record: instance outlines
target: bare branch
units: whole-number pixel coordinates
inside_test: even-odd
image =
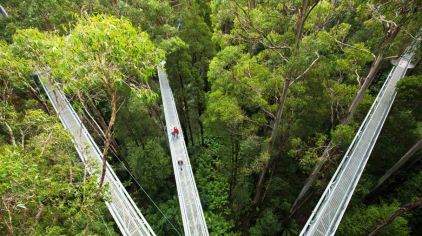
[[[50,141],[53,133],[53,129],[52,131],[50,131],[47,138],[42,144],[41,152],[39,156],[42,157],[44,153],[46,148]]]
[[[294,79],[292,80],[291,84],[292,84],[297,81],[304,77],[315,64],[318,60],[319,60],[320,56],[316,51],[315,53],[317,56],[316,60],[315,58],[314,60],[303,73]]]
[[[342,42],[338,40],[333,37],[334,40],[338,43],[345,46],[358,50],[368,53],[374,58],[376,58],[376,55],[368,50],[356,47],[352,45]]]
[[[5,120],[4,123],[6,127],[11,140],[12,145],[15,146],[16,146],[16,141],[13,131],[10,126]]]
[[[356,68],[355,73],[357,77],[356,78],[360,88],[362,86],[362,82],[361,77],[358,73]]]
[[[398,58],[400,56],[398,55],[394,55],[392,56],[384,57],[383,59],[385,60]]]

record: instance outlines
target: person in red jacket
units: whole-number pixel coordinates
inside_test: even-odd
[[[172,133],[173,136],[177,138],[178,138],[179,134],[179,129],[176,127],[174,127]]]

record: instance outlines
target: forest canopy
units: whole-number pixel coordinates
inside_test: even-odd
[[[110,164],[157,235],[181,235],[183,227],[157,73],[157,66],[165,66],[172,91],[210,235],[298,235],[328,184],[395,63],[421,34],[422,6],[419,0],[290,0],[282,1],[260,0],[93,0],[36,0],[30,1],[0,0],[0,6],[8,13],[0,16],[0,235],[119,235],[119,229],[104,203],[110,199],[109,185],[103,183],[106,161]],[[418,46],[406,75],[397,84],[397,95],[336,234],[341,235],[420,235],[422,231],[422,108],[421,46]],[[92,176],[79,158],[70,134],[62,125],[39,80],[50,80],[62,89],[102,152],[104,164]]]

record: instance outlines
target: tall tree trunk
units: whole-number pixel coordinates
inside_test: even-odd
[[[267,152],[270,157],[271,158],[267,161],[265,163],[258,178],[257,185],[255,189],[255,194],[252,203],[253,206],[256,206],[262,199],[262,195],[264,188],[266,175],[272,162],[272,158],[273,154],[274,146],[280,123],[285,102],[287,96],[288,90],[292,82],[290,79],[285,79],[284,84],[283,90],[279,102],[276,117],[273,122],[271,135],[270,139],[270,143],[267,149]],[[304,24],[307,18],[316,5],[318,4],[319,0],[315,0],[314,4],[310,8],[310,0],[303,0],[302,8],[298,9],[298,20],[296,26],[296,49],[298,49],[303,35],[303,30]],[[308,68],[303,74],[295,79],[298,79],[303,76],[307,72]],[[312,68],[313,62],[310,67]]]
[[[80,103],[86,115],[86,120],[97,134],[101,139],[105,142],[106,137],[103,129],[92,114],[90,113],[88,108],[85,103],[85,99],[83,98],[81,93],[78,90],[77,95]],[[111,149],[113,153],[113,154],[117,155],[118,147],[118,145],[114,138],[113,139],[111,145]],[[101,117],[101,118],[105,124],[105,122],[102,116]],[[98,112],[95,106],[94,110]]]
[[[192,146],[195,145],[193,134],[193,132],[190,120],[189,110],[187,101],[185,96],[183,96],[185,107],[186,119],[189,130],[190,138]]]
[[[392,168],[391,168],[379,179],[376,187],[375,187],[373,192],[375,192],[379,187],[383,185],[383,183],[393,175],[400,168],[407,162],[408,162],[413,155],[415,153],[422,148],[422,139],[421,139],[413,145],[395,164]]]
[[[422,207],[422,197],[419,197],[419,198],[412,202],[405,205],[394,212],[391,215],[388,219],[382,221],[381,223],[374,227],[374,229],[367,235],[369,236],[373,236],[377,234],[382,228],[390,224],[398,217],[402,215]]]
[[[200,133],[201,145],[203,146],[205,145],[204,138],[204,129],[201,119],[200,121],[200,117],[198,117],[198,122],[200,129]]]
[[[185,138],[191,137],[189,138],[193,147],[194,143],[193,132],[190,120],[188,103],[187,101],[186,94],[182,77],[178,71],[177,72],[179,78],[179,82],[181,87],[182,93],[182,108],[183,114],[182,114],[185,119],[184,119],[186,124],[185,125],[187,133]],[[189,140],[186,140],[187,145],[189,142]]]
[[[384,40],[381,46],[380,53],[376,57],[372,64],[364,83],[353,100],[348,110],[348,114],[339,122],[342,124],[348,124],[351,120],[358,106],[362,100],[364,94],[369,87],[376,75],[379,70],[381,63],[384,58],[384,51],[387,50],[397,35],[401,27],[390,26],[395,27],[385,31]],[[324,165],[330,158],[330,154],[334,147],[332,142],[330,141],[316,165],[313,170],[311,174],[307,179],[304,185],[295,201],[290,210],[290,215],[293,215],[298,208],[299,205],[302,205],[303,197],[307,195],[307,193],[319,177],[321,174],[321,170]]]
[[[248,1],[249,5],[249,8],[255,8],[256,6],[256,0],[250,0]]]
[[[383,52],[379,53],[376,58],[373,62],[370,68],[368,75],[367,75],[363,84],[358,91],[351,104],[349,107],[347,116],[340,122],[343,124],[348,124],[353,116],[358,106],[362,100],[364,95],[366,91],[372,83],[373,79],[374,80],[375,76],[379,70],[382,61],[384,57],[383,56]]]
[[[284,106],[285,102],[291,82],[287,79],[285,79],[284,84],[283,90],[280,98],[279,101],[276,117],[274,121],[272,126],[272,130],[270,139],[270,143],[267,149],[267,153],[271,156],[272,155],[275,142],[278,132],[279,126],[282,116]],[[271,157],[265,164],[260,174],[255,191],[255,196],[254,196],[252,204],[255,205],[259,203],[261,199],[262,192],[264,188],[265,177],[268,170],[270,166],[271,161]]]
[[[102,155],[103,156],[102,163],[102,171],[99,185],[102,186],[103,184],[106,172],[106,164],[111,142],[113,137],[113,129],[115,124],[117,113],[117,99],[118,101],[117,92],[113,90],[111,104],[112,108],[110,122],[109,120],[108,127],[105,134],[106,138],[104,149]]]
[[[161,109],[158,103],[151,108],[152,113],[152,117],[156,118],[154,119],[159,126],[162,133],[165,138],[167,136],[167,132],[165,126],[162,119],[161,118]]]
[[[372,63],[365,81],[361,87],[350,105],[348,110],[348,114],[339,122],[342,124],[348,124],[351,120],[366,91],[369,87],[374,79],[380,68],[382,60],[384,59],[384,51],[388,49],[388,48],[394,40],[400,30],[400,27],[392,25],[390,25],[391,28],[384,30],[384,40],[380,48],[381,48],[380,52]],[[290,210],[291,215],[295,213],[298,208],[298,204],[303,200],[303,198],[310,189],[321,174],[320,172],[325,163],[330,159],[330,152],[334,147],[331,141],[330,142],[325,149],[320,159],[312,171],[311,175],[307,179],[302,189],[299,194],[292,206]]]
[[[332,141],[330,141],[330,142],[325,149],[322,155],[311,173],[306,180],[304,185],[301,190],[298,196],[292,206],[290,210],[290,215],[293,215],[297,210],[303,203],[304,197],[307,196],[309,191],[320,175],[321,174],[321,170],[324,165],[326,161],[330,159],[330,151],[332,150],[333,146]]]
[[[16,140],[12,129],[9,124],[5,121],[4,122],[4,123],[8,132],[9,136],[11,140],[12,145],[15,146],[16,146]]]
[[[43,108],[45,112],[49,115],[51,115],[51,112],[47,104],[44,100],[35,89],[35,88],[28,83],[27,84],[27,85],[29,88],[31,92],[34,97],[39,103]]]
[[[298,13],[296,25],[296,47],[298,47],[300,42],[302,38],[303,32],[304,23],[307,9],[309,4],[309,0],[304,0],[301,8],[299,8]]]
[[[204,104],[201,102],[199,98],[197,100],[197,108],[198,116],[197,121],[200,128],[200,133],[201,145],[203,146],[205,145],[204,138],[204,129],[203,124],[201,120],[201,117],[203,113],[205,110]]]
[[[312,6],[310,6],[310,0],[303,0],[302,5],[302,7],[298,9],[298,13],[296,25],[296,44],[295,42],[296,48],[298,48],[303,36],[303,32],[304,24],[307,18],[316,5],[318,4],[319,0],[316,0]]]
[[[304,196],[306,196],[308,192],[321,174],[321,169],[330,158],[331,151],[334,147],[332,141],[330,141],[315,166],[311,173],[306,180],[304,185],[301,190],[298,196],[295,200],[290,210],[290,215],[293,215],[303,203]],[[348,124],[353,116],[355,112],[358,105],[361,101],[365,92],[373,80],[378,70],[383,57],[380,53],[376,58],[374,62],[372,63],[371,68],[366,79],[364,83],[358,92],[350,106],[348,114],[340,123],[343,124]]]
[[[103,133],[105,134],[108,128],[108,125],[104,118],[104,117],[100,110],[99,111],[95,104],[91,98],[88,98],[89,102],[88,107],[90,108],[89,110],[93,112],[93,114],[95,117],[94,121],[101,127]],[[112,135],[111,140],[111,144],[110,144],[114,152],[117,153],[119,147],[114,137]],[[84,102],[85,101],[81,100],[81,104],[84,104]],[[104,139],[105,137],[105,135],[104,134]]]
[[[190,120],[189,111],[188,106],[187,108],[187,103],[186,106],[186,114],[188,121],[188,125],[190,132],[189,131],[190,135],[190,139],[192,143],[192,146],[195,145],[195,140],[193,138],[193,132]]]
[[[184,134],[184,137],[186,145],[189,146],[190,137],[189,134],[190,133],[189,128],[187,125],[187,119],[185,115],[184,108],[184,104],[183,99],[180,99],[178,103],[179,104],[181,104],[180,109],[179,107],[178,113],[180,120],[181,130],[183,130]]]
[[[365,93],[367,89],[368,89],[379,70],[381,65],[381,63],[384,58],[384,53],[388,48],[397,35],[401,27],[398,27],[391,25],[390,28],[386,29],[383,43],[382,43],[380,52],[377,56],[372,64],[368,74],[365,79],[364,83],[359,90],[357,94],[349,107],[347,116],[342,120],[341,124],[348,124],[353,116],[358,106],[362,100]]]
[[[234,179],[233,172],[234,174],[233,168],[235,155],[234,154],[234,145],[232,139],[231,141],[232,145],[230,145],[231,147],[231,174],[229,182],[229,198],[231,203],[232,201],[232,197],[233,183]]]
[[[232,166],[231,167],[231,175],[230,180],[229,193],[230,201],[234,200],[233,199],[233,191],[235,187],[237,184],[238,163],[238,160],[240,148],[240,144],[237,138],[234,138],[234,142],[233,146],[231,162]]]

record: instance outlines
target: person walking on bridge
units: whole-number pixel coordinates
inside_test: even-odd
[[[178,138],[179,136],[179,129],[177,127],[173,127],[172,133],[170,133],[174,136],[172,137]]]
[[[181,172],[183,169],[183,161],[182,160],[178,160],[178,164]]]

